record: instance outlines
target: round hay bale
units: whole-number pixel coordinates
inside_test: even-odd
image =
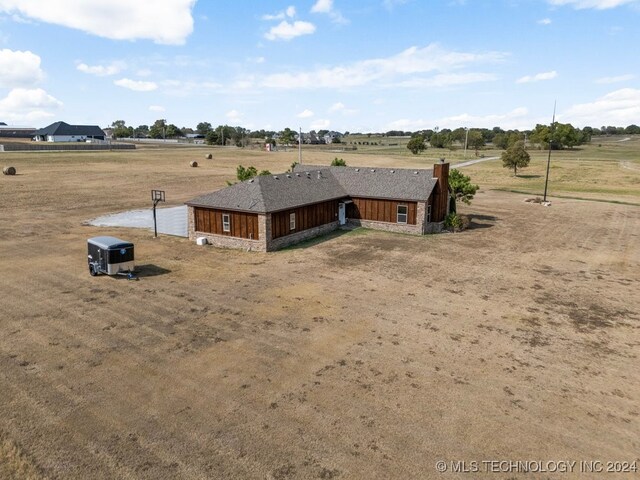
[[[208,154],[204,157],[207,159],[212,159],[213,157],[211,153]]]
[[[190,164],[191,167],[198,167],[198,162],[196,161],[191,161]]]
[[[14,167],[10,166],[11,167],[4,167],[3,170],[3,174],[6,175],[16,175],[16,170]]]

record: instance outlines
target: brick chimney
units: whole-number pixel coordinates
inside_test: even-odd
[[[443,222],[448,212],[449,190],[448,178],[449,176],[449,166],[451,165],[442,158],[439,163],[434,164],[433,169],[433,177],[438,180],[432,193],[431,202],[431,222]]]

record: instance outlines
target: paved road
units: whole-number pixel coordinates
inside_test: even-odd
[[[495,156],[493,157],[486,157],[468,161],[456,164],[451,166],[453,168],[459,168],[468,166],[476,164],[482,162],[499,159],[501,157]]]

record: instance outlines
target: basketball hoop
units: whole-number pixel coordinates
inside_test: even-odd
[[[154,231],[154,238],[157,238],[157,230],[156,211],[156,207],[159,202],[165,202],[165,191],[161,190],[151,190],[151,196],[153,203],[153,209]]]

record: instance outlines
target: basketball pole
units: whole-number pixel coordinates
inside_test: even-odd
[[[549,137],[549,141],[548,158],[546,172],[545,182],[544,195],[543,201],[546,202],[547,200],[547,192],[549,175],[550,167],[551,154],[552,138],[555,122],[556,105],[556,101],[554,101],[553,119],[550,128]]]

